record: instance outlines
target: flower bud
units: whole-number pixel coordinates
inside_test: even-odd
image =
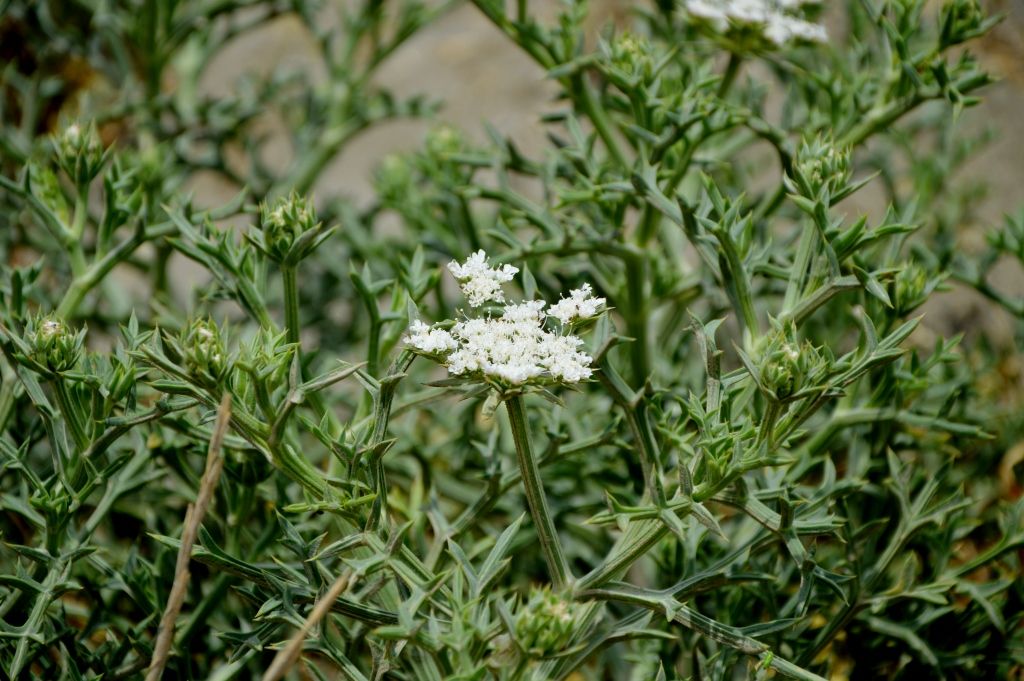
[[[267,256],[277,262],[285,261],[291,253],[292,248],[304,233],[316,229],[318,225],[316,213],[309,199],[294,193],[281,198],[272,204],[262,204],[261,209],[262,249]]]
[[[910,312],[922,304],[930,292],[928,271],[915,261],[908,264],[896,274],[894,283],[893,305],[898,314],[903,315]]]
[[[105,151],[94,122],[84,126],[73,122],[56,137],[55,142],[57,162],[77,186],[86,187],[100,171],[105,160]]]
[[[447,157],[463,150],[465,146],[465,142],[460,132],[454,128],[447,126],[440,126],[431,130],[426,137],[426,151],[431,156],[443,160]]]
[[[941,31],[940,42],[945,46],[956,45],[977,35],[984,30],[985,14],[978,0],[952,0],[945,3],[941,12]]]
[[[761,350],[758,354],[758,367],[762,387],[773,399],[784,400],[806,388],[813,377],[823,365],[825,361],[819,349],[806,341],[801,343],[795,339],[795,331],[791,327],[784,330],[779,328],[765,340]]]
[[[43,205],[51,211],[62,222],[66,224],[70,222],[70,214],[68,204],[56,173],[48,167],[32,163],[30,170],[31,185],[33,193]]]
[[[547,588],[533,589],[529,600],[518,612],[515,624],[517,641],[529,655],[542,657],[558,653],[566,648],[577,626],[578,606],[574,603],[551,591]]]
[[[617,37],[611,46],[611,66],[629,81],[636,83],[648,83],[653,79],[655,63],[654,53],[650,42],[644,38],[631,33],[624,33]]]
[[[800,352],[797,347],[789,344],[785,344],[765,358],[762,367],[762,380],[766,388],[780,399],[784,399],[799,390],[803,377],[799,360]]]
[[[231,366],[223,339],[218,326],[211,320],[198,319],[190,322],[181,332],[180,345],[184,352],[184,365],[190,374],[201,377],[205,377],[219,383],[228,375]]]
[[[84,332],[75,333],[61,320],[53,316],[46,316],[30,321],[26,339],[31,351],[31,359],[52,372],[63,372],[74,368],[81,356],[84,339]]]
[[[852,175],[851,157],[849,148],[838,147],[831,139],[818,137],[812,141],[804,140],[797,154],[796,165],[798,191],[809,199],[816,199],[824,193],[830,196],[834,196],[847,187]]]

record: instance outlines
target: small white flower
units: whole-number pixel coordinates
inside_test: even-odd
[[[728,26],[728,22],[729,16],[720,4],[703,0],[691,0],[686,6],[688,11],[691,15],[705,20],[712,24],[717,30],[724,31]]]
[[[827,40],[827,32],[823,26],[802,19],[802,11],[804,6],[818,3],[813,0],[685,0],[684,5],[689,16],[708,22],[717,32],[724,32],[734,25],[760,30],[764,38],[774,44],[780,46],[799,40],[813,42],[823,42]]]
[[[543,299],[506,304],[500,315],[465,319],[456,323],[448,330],[430,326],[418,320],[413,322],[405,341],[408,346],[443,363],[452,376],[479,376],[508,385],[522,385],[532,381],[544,383],[575,383],[592,377],[592,358],[579,350],[584,341],[573,335],[549,330],[544,326],[548,316],[560,318],[565,326],[573,319],[594,317],[600,312],[606,300],[594,297],[592,286],[585,284],[545,312],[548,305]],[[475,307],[487,301],[505,302],[500,285],[511,280],[518,269],[507,264],[498,270],[488,266],[485,251],[477,251],[464,264],[450,263],[449,268],[458,281],[470,304]]]
[[[45,320],[41,326],[41,335],[45,337],[50,337],[55,336],[62,332],[63,326],[59,321],[53,320]]]
[[[498,302],[504,302],[504,295],[501,287],[502,283],[511,281],[519,269],[507,264],[499,268],[490,268],[485,251],[479,250],[468,258],[465,263],[460,264],[455,261],[449,263],[448,268],[459,283],[460,287],[471,307],[478,307],[489,301]]]
[[[423,352],[430,354],[441,354],[452,351],[458,347],[457,343],[448,331],[430,326],[419,320],[415,320],[410,327],[410,335],[407,339],[408,344]]]
[[[597,315],[606,302],[604,298],[594,297],[592,288],[590,284],[584,284],[581,288],[571,291],[568,298],[563,298],[557,303],[549,307],[548,314],[556,318],[564,325],[568,324],[578,319],[588,319]]]

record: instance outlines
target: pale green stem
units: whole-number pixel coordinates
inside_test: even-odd
[[[531,448],[526,414],[521,395],[516,395],[506,400],[506,405],[512,429],[520,470],[530,512],[536,528],[542,551],[548,566],[553,585],[559,590],[565,587],[572,577],[569,567],[561,547],[546,499],[537,462]]]
[[[68,250],[72,274],[77,278],[83,275],[87,267],[82,246],[82,239],[88,214],[88,189],[84,188],[77,191],[71,228],[68,233],[66,246]]]
[[[75,444],[80,452],[85,452],[88,448],[90,440],[74,406],[72,397],[62,377],[57,377],[53,382],[55,398]]]
[[[282,265],[281,270],[284,289],[284,299],[285,321],[287,336],[287,341],[298,345],[300,341],[299,312],[299,299],[297,281],[297,272],[294,265]]]
[[[735,53],[731,53],[726,69],[721,80],[717,94],[718,98],[725,98],[734,82],[739,70],[743,58]]]

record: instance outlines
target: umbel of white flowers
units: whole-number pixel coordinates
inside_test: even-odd
[[[823,26],[805,20],[799,16],[803,6],[819,4],[818,0],[685,0],[684,6],[690,16],[707,22],[717,31],[723,33],[733,28],[758,29],[767,41],[779,46],[796,41],[823,42],[827,40],[827,33]]]
[[[515,386],[526,384],[574,383],[590,378],[592,358],[579,350],[584,341],[570,332],[574,324],[596,317],[604,311],[605,299],[594,297],[591,285],[585,284],[551,306],[541,299],[506,305],[501,283],[510,281],[519,270],[511,265],[493,268],[488,264],[486,252],[480,250],[461,264],[453,261],[449,267],[471,307],[477,308],[488,302],[505,304],[500,316],[488,315],[460,320],[448,328],[437,325],[432,326],[418,320],[412,322],[406,343],[417,352],[444,364],[452,376],[477,376]],[[559,321],[553,330],[546,327],[549,318]]]

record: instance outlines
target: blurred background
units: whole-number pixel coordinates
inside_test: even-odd
[[[427,130],[448,123],[476,141],[485,141],[487,124],[509,137],[528,155],[541,155],[548,144],[539,117],[555,108],[555,88],[536,64],[500,32],[470,3],[455,3],[452,9],[402,43],[373,74],[373,83],[393,93],[397,101],[418,95],[441,105],[434,118],[398,116],[375,123],[348,142],[319,175],[311,190],[319,203],[341,195],[366,205],[371,199],[374,170],[388,154],[421,148]],[[964,112],[957,131],[961,139],[981,139],[980,149],[953,173],[956,189],[972,196],[970,209],[956,227],[958,247],[970,251],[983,249],[985,233],[1002,222],[1003,216],[1024,210],[1024,0],[990,0],[983,2],[988,12],[1002,14],[1005,20],[984,37],[966,46],[999,81],[981,91],[981,104]],[[330,82],[314,34],[284,3],[277,16],[226,41],[201,76],[195,96],[218,98],[246,87],[250,77],[294,72],[327,90]],[[1014,344],[1014,324],[1009,315],[973,291],[951,284],[952,291],[935,297],[927,309],[926,325],[944,334],[984,330],[992,341],[1006,348]],[[0,1],[0,65],[9,65],[26,74],[54,67],[38,55],[63,53],[58,39],[45,46]],[[105,81],[80,64],[76,75],[73,61],[59,65],[62,79],[81,82],[79,91],[42,119],[50,129],[61,119],[115,101],[125,84]],[[265,166],[284,172],[299,162],[282,114],[267,109],[256,116],[250,134],[265,137],[258,151]],[[592,0],[588,32],[594,42],[607,30],[630,28],[635,0]],[[201,207],[221,206],[237,195],[239,187],[216,171],[195,171],[186,186]],[[881,217],[886,207],[880,187],[869,187],[842,205],[850,213]],[[999,261],[990,280],[1010,296],[1024,295],[1024,275],[1018,264]],[[195,284],[200,271],[182,257],[173,258],[175,292],[184,300]],[[542,21],[554,19],[562,4],[554,0],[533,0],[531,9]],[[174,81],[176,68],[165,69],[159,91],[175,93],[184,85]],[[75,24],[74,6],[55,4],[69,13],[54,20],[63,24]],[[757,79],[757,70],[747,67],[740,77]],[[832,24],[842,12],[839,2],[832,5]],[[95,28],[83,20],[84,39]]]
[[[332,161],[313,188],[318,199],[343,194],[367,202],[371,195],[373,170],[388,153],[414,150],[422,145],[425,133],[439,122],[450,124],[476,140],[485,141],[487,124],[512,138],[527,155],[543,152],[546,142],[538,117],[551,108],[555,88],[547,82],[541,69],[499,31],[472,5],[464,4],[432,23],[399,48],[377,75],[377,83],[401,96],[423,94],[444,104],[434,121],[408,119],[382,122],[359,136]],[[971,212],[972,220],[960,227],[964,249],[982,248],[984,232],[1024,206],[1024,0],[994,0],[984,3],[989,11],[1006,17],[989,35],[967,46],[999,80],[981,92],[982,103],[962,115],[960,135],[987,139],[980,150],[955,172],[955,183],[974,186],[981,194]],[[216,95],[232,88],[248,73],[268,74],[276,69],[305,71],[321,83],[327,80],[312,37],[295,16],[285,16],[239,38],[221,52],[202,84],[203,94]],[[928,326],[943,333],[973,332],[980,322],[997,344],[1013,344],[1013,321],[1007,313],[989,304],[979,294],[956,285],[954,290],[934,298],[926,312]],[[632,0],[593,0],[590,30],[595,39],[611,25],[629,28]],[[274,142],[267,146],[267,164],[282,168],[295,161],[281,122],[268,115],[260,124]],[[214,174],[196,176],[190,186],[200,204],[221,205],[237,191]],[[1011,295],[1024,295],[1024,273],[1012,262],[999,263],[991,280]],[[878,215],[885,211],[867,190],[846,204],[848,212]],[[552,0],[533,1],[533,10],[553,18],[560,4]]]

